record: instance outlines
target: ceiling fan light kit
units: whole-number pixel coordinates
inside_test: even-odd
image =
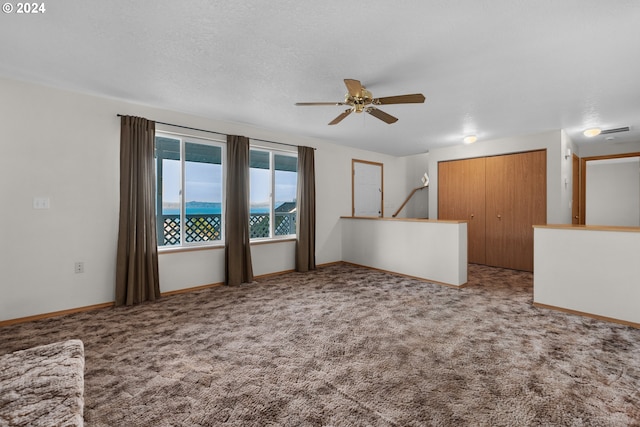
[[[409,103],[424,103],[425,99],[424,94],[414,94],[394,96],[379,98],[373,98],[371,92],[364,87],[359,80],[349,79],[343,79],[347,90],[344,102],[299,102],[294,105],[301,106],[338,105],[347,105],[349,108],[332,120],[329,125],[336,125],[353,112],[358,113],[365,112],[389,124],[395,123],[399,119],[379,109],[374,107],[374,105],[404,104]]]

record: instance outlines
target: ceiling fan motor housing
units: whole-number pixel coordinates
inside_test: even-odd
[[[362,113],[365,109],[364,107],[372,103],[372,96],[371,92],[362,87],[359,96],[353,96],[348,93],[345,96],[345,103],[352,106],[354,111],[357,113]]]

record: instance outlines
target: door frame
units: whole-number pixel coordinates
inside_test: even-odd
[[[593,160],[598,160],[613,159],[631,157],[640,157],[640,152],[634,152],[632,153],[627,153],[606,155],[587,157],[582,157],[580,160],[580,203],[579,224],[585,225],[586,217],[586,170],[587,162]]]
[[[360,163],[375,166],[379,166],[380,168],[380,217],[384,217],[384,185],[383,187],[384,179],[384,167],[383,163],[376,162],[358,159],[352,159],[352,208],[351,215],[355,217],[355,167],[356,163]]]
[[[582,223],[580,222],[581,214],[581,195],[580,186],[581,188],[580,180],[580,157],[573,153],[572,158],[572,224],[576,225]]]

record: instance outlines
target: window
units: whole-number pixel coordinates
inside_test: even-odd
[[[223,237],[222,203],[223,199],[223,144],[201,139],[156,133],[155,146],[156,170],[156,207],[158,247],[181,246],[209,244],[221,241]]]
[[[224,143],[192,137],[157,132],[155,141],[157,238],[159,247],[177,247],[220,243],[223,238],[223,214],[224,180],[223,169]],[[257,239],[296,235],[297,154],[253,147],[250,150],[250,238]]]
[[[250,238],[268,238],[273,237],[295,235],[296,231],[297,163],[297,155],[292,153],[275,152],[264,149],[250,148]]]

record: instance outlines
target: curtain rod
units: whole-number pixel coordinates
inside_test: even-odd
[[[155,123],[174,127],[203,132],[215,134],[220,135],[227,136],[227,134],[222,133],[208,130],[191,127],[180,125],[173,124],[159,121],[155,121]],[[286,143],[272,141],[261,139],[253,138],[249,137],[251,140],[263,142],[276,144],[288,146],[293,147],[298,147],[298,145]],[[117,117],[122,117],[125,115],[117,114]],[[317,148],[311,147],[315,150]]]

